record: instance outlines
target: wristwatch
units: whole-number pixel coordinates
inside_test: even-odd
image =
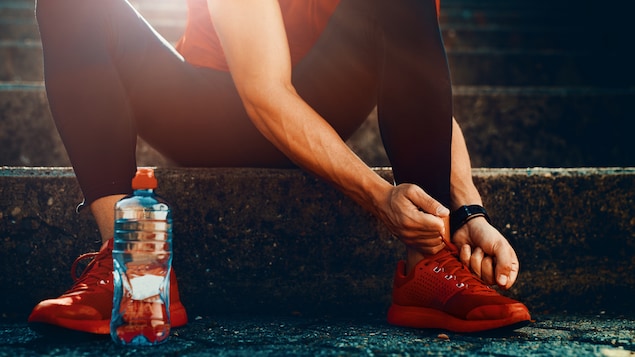
[[[451,236],[460,228],[470,220],[474,218],[481,217],[485,217],[486,220],[491,223],[490,218],[485,208],[479,205],[464,205],[451,213],[450,218]]]

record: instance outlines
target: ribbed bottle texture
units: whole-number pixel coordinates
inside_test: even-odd
[[[139,169],[133,181],[133,194],[125,197],[115,205],[115,228],[113,253],[114,271],[114,288],[113,309],[110,329],[112,339],[119,344],[136,346],[160,344],[168,339],[170,332],[169,299],[169,281],[172,259],[172,220],[170,208],[165,201],[154,193],[157,183],[152,169]]]

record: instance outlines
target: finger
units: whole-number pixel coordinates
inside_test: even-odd
[[[514,283],[518,275],[519,267],[518,259],[514,250],[508,243],[497,251],[496,258],[495,275],[496,273],[496,281],[499,286],[504,289],[510,288]]]
[[[444,217],[450,214],[450,210],[429,195],[425,191],[419,187],[413,185],[413,189],[407,191],[407,197],[417,206],[427,213],[435,215],[439,217]]]
[[[481,265],[481,278],[485,283],[489,285],[493,285],[495,284],[494,273],[494,263],[492,257],[488,256],[487,256],[483,258]]]
[[[403,243],[410,248],[417,250],[423,253],[430,254],[432,251],[437,252],[444,247],[444,241],[441,236],[440,237],[437,232],[436,236],[430,236],[414,235],[410,234],[408,235],[398,236]]]
[[[415,216],[407,217],[407,220],[402,221],[404,233],[409,235],[412,238],[435,238],[445,235],[446,225],[443,218],[439,217],[420,211],[419,210]]]
[[[445,248],[443,243],[434,247],[421,247],[417,249],[414,249],[425,256],[430,256],[435,255]]]
[[[471,245],[465,244],[461,246],[460,254],[459,254],[461,262],[467,266],[469,266],[470,262],[470,258],[472,253]]]
[[[483,250],[479,247],[477,247],[473,249],[472,254],[470,258],[470,263],[469,265],[473,272],[479,277],[481,277],[482,263],[482,262],[484,258],[484,254]]]
[[[427,255],[433,255],[437,253],[445,247],[444,242],[439,236],[437,239],[433,239],[419,240],[414,239],[406,240],[402,239],[402,242],[408,247],[422,254]]]
[[[443,240],[441,236],[436,236],[438,237],[429,238],[421,239],[423,238],[415,239],[413,241],[414,245],[415,245],[422,248],[434,248],[443,245]]]

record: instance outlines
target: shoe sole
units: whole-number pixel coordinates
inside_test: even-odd
[[[55,318],[54,320],[48,321],[38,321],[28,320],[28,326],[38,333],[45,335],[61,334],[70,331],[98,335],[110,335],[110,318],[106,320],[80,320],[60,318]],[[187,324],[188,320],[185,308],[181,303],[170,306],[171,327],[176,328],[181,327]]]
[[[422,329],[440,329],[454,332],[465,333],[480,332],[506,328],[516,329],[525,326],[530,323],[531,318],[524,305],[510,306],[510,315],[503,319],[489,320],[463,320],[438,310],[434,309],[420,307],[404,306],[392,304],[388,312],[388,323],[398,326]]]

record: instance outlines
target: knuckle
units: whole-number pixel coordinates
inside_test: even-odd
[[[406,184],[404,188],[404,193],[410,197],[416,195],[418,192],[418,187],[414,185],[410,184]]]

